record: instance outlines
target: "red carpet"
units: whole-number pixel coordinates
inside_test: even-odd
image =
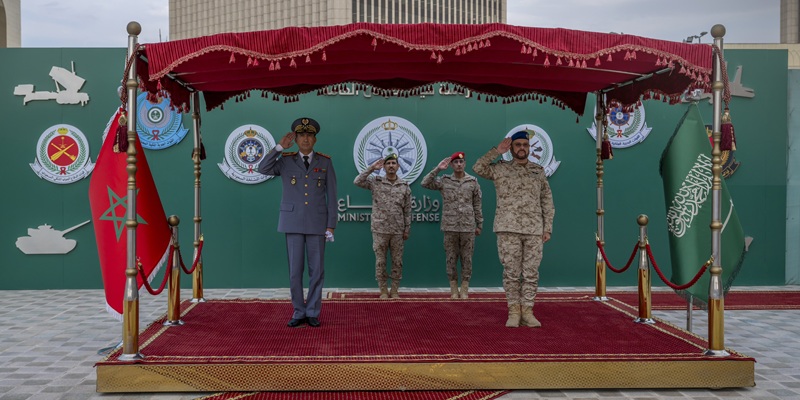
[[[734,291],[729,292],[726,296],[724,305],[726,310],[778,310],[782,309],[795,310],[800,309],[800,291]],[[685,310],[687,306],[685,300],[673,292],[652,292],[652,310]],[[538,300],[548,300],[575,297],[593,297],[595,292],[540,292],[536,295]],[[633,307],[638,307],[638,293],[630,291],[618,291],[608,290],[607,296]],[[408,292],[404,294],[401,290],[402,299],[449,299],[449,292]],[[378,292],[357,292],[353,293],[337,292],[331,292],[328,297],[334,299],[377,299]],[[504,299],[505,295],[501,292],[475,292],[470,294],[470,299]]]
[[[402,391],[398,392],[386,391],[378,391],[360,392],[346,391],[344,392],[252,392],[248,393],[238,392],[221,393],[199,398],[197,400],[492,400],[509,392],[507,391]]]
[[[649,326],[633,324],[635,310],[617,301],[596,302],[585,296],[559,294],[556,298],[541,296],[533,312],[546,328],[540,329],[511,329],[503,327],[508,313],[503,299],[472,299],[468,301],[432,299],[368,300],[325,300],[320,328],[303,327],[291,329],[284,326],[291,313],[291,304],[285,300],[215,300],[197,304],[183,303],[185,327],[165,328],[158,320],[140,335],[140,349],[147,357],[138,364],[179,363],[189,360],[195,363],[252,363],[265,362],[298,363],[426,362],[571,361],[627,360],[645,357],[650,360],[698,360],[707,343],[694,335],[664,323]],[[97,365],[117,363],[118,351]]]

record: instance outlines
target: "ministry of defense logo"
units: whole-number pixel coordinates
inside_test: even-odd
[[[57,184],[67,184],[75,182],[86,177],[91,173],[95,166],[90,159],[88,142],[82,132],[74,126],[62,124],[52,126],[44,131],[38,140],[36,158],[33,164],[29,164],[35,173],[41,178]]]
[[[394,116],[385,116],[373,120],[362,128],[354,143],[353,152],[355,166],[358,171],[363,171],[376,161],[384,158],[388,155],[393,153],[398,155],[399,169],[397,175],[410,183],[414,182],[422,173],[427,159],[427,147],[424,137],[416,126],[408,120]],[[385,176],[385,170],[374,171],[374,175]]]
[[[273,148],[276,144],[272,136],[265,128],[255,125],[244,125],[235,129],[228,137],[225,147],[225,156],[222,163],[218,164],[224,175],[231,179],[244,184],[257,184],[265,181],[273,177],[258,173],[258,165],[269,150]]]
[[[511,137],[515,132],[524,131],[528,133],[530,149],[528,160],[543,167],[547,177],[551,176],[560,165],[560,161],[557,161],[554,156],[554,148],[551,140],[548,134],[541,128],[535,125],[529,124],[523,124],[511,129],[505,136],[506,138]],[[502,158],[507,161],[513,160],[510,150],[502,155]]]
[[[620,104],[616,102],[611,102],[606,118],[608,123],[607,131],[612,148],[624,148],[631,147],[644,141],[649,134],[652,128],[648,127],[645,121],[645,111],[643,105],[638,105],[632,113],[625,112]],[[596,122],[593,122],[591,128],[587,128],[588,133],[596,140],[597,135],[596,130]],[[597,111],[595,106],[595,111],[593,115],[596,115]]]
[[[140,93],[137,98],[137,111],[138,115],[137,124],[137,131],[143,148],[147,149],[158,150],[167,148],[180,142],[186,135],[189,130],[183,127],[181,115],[177,112],[169,107],[169,98],[162,98],[159,103],[153,103],[147,100],[147,93]]]

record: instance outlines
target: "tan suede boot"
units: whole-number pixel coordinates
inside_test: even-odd
[[[525,326],[533,328],[542,327],[541,323],[535,318],[532,312],[532,307],[528,306],[521,306],[521,320],[520,325]]]
[[[512,304],[508,306],[508,319],[506,323],[506,327],[510,327],[514,328],[519,327],[521,315],[520,314],[520,304]]]
[[[379,282],[380,295],[380,299],[388,299],[389,297],[388,289],[386,280],[381,282]]]
[[[462,281],[460,291],[460,298],[463,299],[468,299],[468,295],[469,281]]]
[[[450,281],[451,300],[452,299],[458,299],[459,297],[459,292],[458,285],[457,281]]]
[[[400,297],[398,292],[399,284],[399,280],[393,280],[391,283],[390,297],[394,299],[398,298]]]

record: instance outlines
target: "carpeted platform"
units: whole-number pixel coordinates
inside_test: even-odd
[[[253,392],[247,393],[237,392],[221,393],[199,398],[196,400],[492,400],[509,392],[506,391],[406,391],[392,392],[388,391],[378,392],[359,392],[345,391],[343,392]]]
[[[292,310],[289,300],[212,300],[205,303],[182,303],[184,326],[164,327],[159,319],[140,335],[140,350],[147,358],[136,362],[118,361],[119,351],[97,364],[98,391],[263,391],[416,390],[638,387],[722,387],[753,385],[753,359],[731,351],[730,357],[703,357],[706,342],[701,338],[665,322],[652,325],[633,324],[636,310],[619,301],[595,302],[588,296],[568,294],[539,298],[534,311],[544,328],[505,328],[507,309],[503,298],[472,298],[468,300],[429,298],[391,300],[365,299],[325,299],[320,328],[284,326]]]
[[[800,291],[741,291],[731,290],[725,297],[725,309],[730,310],[796,310],[800,309]],[[652,310],[679,310],[686,309],[687,305],[684,299],[673,292],[652,292]],[[620,291],[608,290],[607,296],[633,307],[638,307],[638,294],[633,291]],[[330,292],[328,297],[332,299],[374,299],[378,296],[377,292]],[[449,299],[449,292],[401,292],[403,299]],[[593,297],[595,292],[541,292],[537,294],[539,300],[554,299],[579,296]],[[475,292],[470,294],[470,298],[483,299],[502,299],[506,296],[501,292]]]

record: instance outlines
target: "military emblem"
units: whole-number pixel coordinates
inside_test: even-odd
[[[169,107],[169,98],[163,98],[157,103],[153,103],[147,100],[147,93],[140,93],[137,98],[137,111],[138,115],[137,124],[137,131],[143,148],[147,149],[158,150],[167,148],[176,144],[183,140],[189,130],[183,127],[181,114]]]
[[[354,163],[358,171],[363,171],[376,161],[384,158],[388,155],[393,153],[398,155],[399,169],[397,175],[410,183],[416,180],[423,172],[427,158],[427,148],[425,140],[422,134],[416,126],[408,120],[394,116],[385,116],[373,120],[364,126],[357,137],[353,149]],[[382,176],[386,173],[381,169],[373,174]]]
[[[33,164],[29,164],[35,173],[41,178],[57,184],[67,184],[75,182],[86,177],[91,173],[95,166],[90,159],[88,142],[83,133],[74,126],[63,124],[58,124],[50,127],[42,133],[37,144],[36,158]]]
[[[609,140],[613,148],[624,148],[631,147],[644,141],[653,128],[648,127],[645,120],[645,111],[643,105],[638,105],[633,112],[625,112],[619,103],[613,101],[609,106],[609,110],[606,116],[608,124],[608,132]],[[596,130],[596,124],[594,121],[591,128],[587,128],[588,133],[596,140],[597,135]],[[596,115],[596,107],[593,115]]]
[[[734,174],[737,170],[741,163],[736,160],[734,154],[736,150],[725,150],[721,152],[722,169],[721,173],[724,178],[728,178]],[[711,145],[713,149],[713,134],[712,125],[705,125],[707,134]]]
[[[505,136],[506,138],[511,137],[515,132],[524,131],[528,132],[529,142],[530,148],[529,161],[533,162],[542,166],[545,170],[546,176],[550,176],[556,171],[560,164],[560,161],[556,160],[554,154],[554,148],[551,140],[548,134],[541,128],[535,125],[529,124],[523,124],[511,129]],[[513,160],[510,150],[502,155],[502,158],[507,161]]]
[[[265,181],[273,177],[260,174],[257,169],[260,162],[269,150],[275,146],[275,142],[272,136],[265,128],[255,125],[244,125],[235,129],[228,137],[225,147],[225,156],[222,163],[218,164],[224,175],[231,179],[244,184],[257,184]]]

